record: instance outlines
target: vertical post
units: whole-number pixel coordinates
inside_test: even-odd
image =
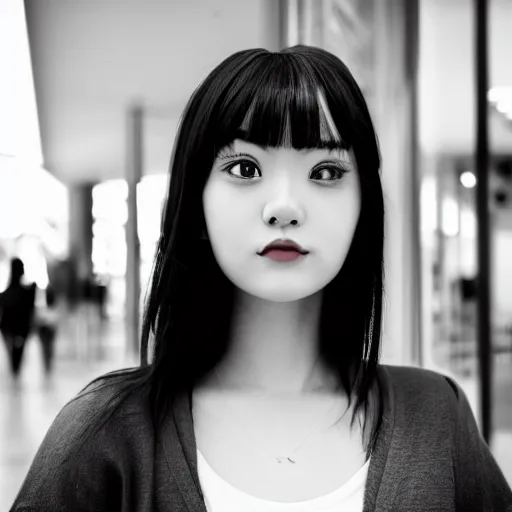
[[[385,200],[385,234],[384,257],[386,277],[386,295],[388,299],[383,308],[382,361],[387,364],[409,364],[418,362],[417,353],[412,349],[419,337],[418,327],[421,310],[419,299],[421,281],[417,259],[418,259],[419,214],[413,210],[418,209],[418,195],[415,166],[417,159],[417,143],[414,122],[416,118],[415,107],[415,71],[412,60],[416,58],[415,48],[406,48],[410,44],[416,44],[417,31],[407,25],[416,16],[418,0],[374,0],[372,16],[368,32],[372,35],[373,52],[367,86],[367,97],[379,136],[382,159],[382,172],[381,177]]]
[[[126,275],[126,302],[125,321],[127,341],[127,350],[129,355],[139,355],[140,339],[140,246],[137,225],[137,185],[140,181],[142,176],[143,156],[143,108],[139,105],[132,105],[128,111],[126,147],[127,147],[126,179],[128,186],[128,196],[127,201],[128,217],[126,225],[127,258]]]
[[[324,0],[280,0],[279,5],[280,29],[280,49],[300,44],[318,46],[322,47],[323,43],[323,38],[324,22],[323,18]]]
[[[404,3],[405,61],[405,68],[406,80],[409,85],[407,89],[409,94],[409,117],[408,124],[410,128],[409,153],[410,179],[408,197],[409,195],[411,219],[409,233],[411,237],[411,279],[409,287],[412,307],[411,329],[412,335],[410,361],[421,367],[424,363],[421,319],[422,315],[422,287],[421,270],[422,266],[421,253],[421,229],[420,206],[421,182],[418,149],[419,145],[418,126],[418,71],[419,49],[419,2],[409,0]]]
[[[476,189],[478,228],[477,232],[478,258],[478,355],[480,381],[480,402],[482,435],[486,442],[490,443],[491,425],[491,329],[490,320],[490,222],[488,198],[489,194],[489,181],[488,110],[487,95],[488,81],[487,46],[487,23],[488,6],[486,0],[475,0],[474,16],[476,49],[475,54],[477,122],[476,145],[476,160],[477,184]]]
[[[279,6],[280,18],[280,49],[299,44],[300,40],[300,21],[299,21],[301,5],[301,0],[280,0]]]
[[[70,187],[70,222],[71,226],[70,235],[70,240],[71,250],[73,254],[77,259],[79,278],[83,280],[91,277],[93,273],[92,262],[92,191],[93,185],[90,183],[82,183]]]
[[[73,276],[73,284],[69,287],[70,313],[73,319],[69,325],[73,325],[74,333],[74,352],[77,357],[85,359],[88,363],[92,345],[96,340],[89,335],[90,327],[90,321],[89,308],[83,308],[83,301],[86,283],[91,283],[93,274],[92,255],[92,240],[93,236],[92,229],[93,222],[92,211],[93,202],[92,197],[92,191],[93,185],[89,183],[81,183],[70,187],[69,213],[70,217],[70,256],[76,265],[74,269],[77,273]]]

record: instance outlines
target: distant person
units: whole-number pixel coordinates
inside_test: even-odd
[[[0,294],[0,329],[6,345],[10,360],[12,373],[15,378],[19,377],[22,361],[23,353],[26,341],[32,327],[35,299],[36,286],[35,283],[27,286],[21,282],[24,272],[24,263],[18,258],[11,259],[11,271],[10,282],[6,290]]]
[[[46,305],[40,308],[37,314],[37,327],[38,335],[42,346],[43,360],[45,373],[48,377],[52,372],[54,355],[54,347],[55,339],[58,327],[59,317],[59,313],[57,307],[56,295],[53,287],[49,285],[46,290]]]
[[[68,259],[63,261],[61,265],[61,271],[66,300],[70,311],[75,310],[82,298],[82,292],[80,280],[78,275],[77,260],[75,256],[71,255]]]
[[[107,310],[108,288],[108,277],[99,277],[96,282],[96,297],[99,314],[101,320],[107,319]]]

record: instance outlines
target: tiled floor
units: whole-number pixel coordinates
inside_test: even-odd
[[[54,375],[49,381],[45,380],[42,370],[40,346],[35,338],[29,340],[26,350],[22,377],[17,385],[13,385],[8,370],[4,347],[0,348],[0,512],[8,511],[23,481],[35,453],[47,430],[60,409],[88,383],[95,377],[112,370],[136,365],[136,360],[123,356],[122,339],[118,336],[109,336],[109,346],[92,345],[86,346],[66,345],[61,339]],[[497,365],[496,370],[495,389],[497,413],[496,431],[492,443],[492,450],[507,479],[512,484],[512,403],[510,399],[512,388],[512,358]]]

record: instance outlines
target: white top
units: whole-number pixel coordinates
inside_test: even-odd
[[[342,512],[362,512],[365,487],[370,459],[365,463],[363,467],[352,476],[349,481],[336,490],[323,496],[311,500],[296,502],[277,502],[260,499],[236,488],[221,477],[209,464],[199,450],[197,450],[198,474],[208,512]]]

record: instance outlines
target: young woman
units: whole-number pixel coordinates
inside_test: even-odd
[[[427,370],[379,365],[383,272],[383,237],[384,215],[378,144],[365,101],[349,70],[338,58],[318,48],[298,46],[274,53],[259,49],[237,52],[217,66],[194,93],[183,114],[172,157],[170,185],[143,328],[141,367],[105,375],[92,382],[60,412],[40,447],[12,510],[217,512],[264,511],[423,511],[512,510],[512,493],[480,435],[464,393],[453,380]]]

